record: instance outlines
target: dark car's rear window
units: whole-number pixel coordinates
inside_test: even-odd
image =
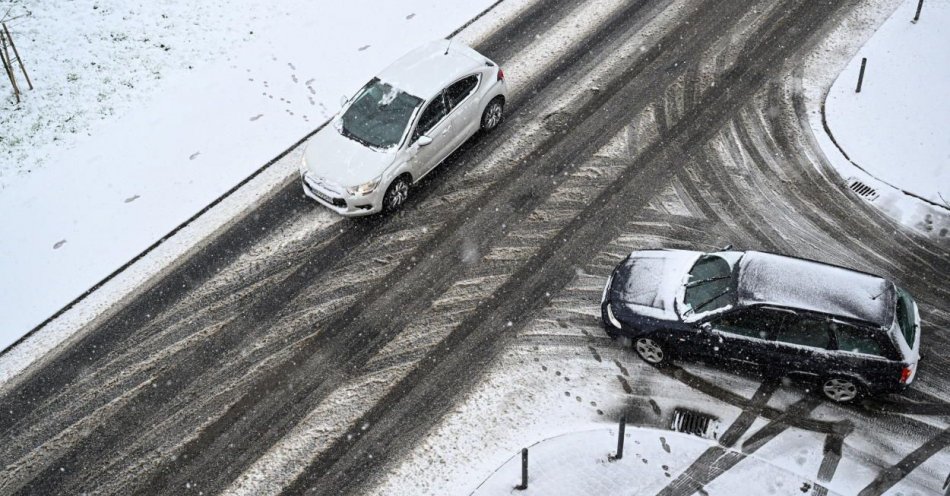
[[[914,304],[911,296],[901,288],[897,288],[897,293],[896,318],[906,341],[909,346],[913,346],[916,336],[915,317],[913,311]]]

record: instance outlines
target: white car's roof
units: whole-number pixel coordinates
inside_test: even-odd
[[[427,100],[454,81],[483,67],[487,59],[471,48],[458,41],[438,40],[427,43],[400,58],[380,73],[379,79],[417,97]]]
[[[802,309],[859,320],[884,327],[890,326],[893,321],[896,298],[893,285],[883,278],[844,268],[812,261],[761,252],[747,251],[741,260],[739,270],[738,295],[740,305],[767,304]]]

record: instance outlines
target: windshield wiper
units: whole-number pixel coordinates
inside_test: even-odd
[[[706,300],[701,304],[694,308],[690,308],[691,311],[697,311],[701,309],[714,301],[719,298],[725,295],[731,291],[731,288],[726,288],[725,290],[716,295],[711,298]]]
[[[373,144],[361,138],[348,130],[345,125],[341,123],[340,131],[343,136],[358,142],[368,147],[375,148]]]
[[[709,282],[725,279],[731,278],[731,275],[723,275],[725,276],[720,276],[703,279],[702,280],[692,281],[685,284],[685,288],[690,288]]]

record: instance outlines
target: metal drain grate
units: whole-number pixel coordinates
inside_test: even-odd
[[[720,424],[719,419],[711,415],[691,410],[680,408],[674,409],[671,426],[671,430],[694,435],[708,439],[717,439]]]
[[[877,199],[879,195],[876,189],[869,186],[858,179],[850,178],[848,184],[848,188],[863,198],[868,201],[873,201]]]

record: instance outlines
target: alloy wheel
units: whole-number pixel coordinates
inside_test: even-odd
[[[847,379],[833,378],[825,381],[823,385],[823,392],[827,398],[837,402],[847,402],[856,398],[858,394],[858,389],[854,382]]]
[[[635,347],[638,354],[646,361],[652,364],[658,364],[664,361],[665,355],[662,347],[650,338],[643,337],[636,340]]]
[[[494,129],[500,122],[502,118],[503,108],[502,104],[496,100],[491,103],[486,111],[485,122],[484,126],[486,130]]]
[[[387,197],[386,206],[389,210],[394,210],[401,206],[404,203],[408,196],[409,188],[408,182],[403,179],[397,179],[390,188],[386,196]]]

